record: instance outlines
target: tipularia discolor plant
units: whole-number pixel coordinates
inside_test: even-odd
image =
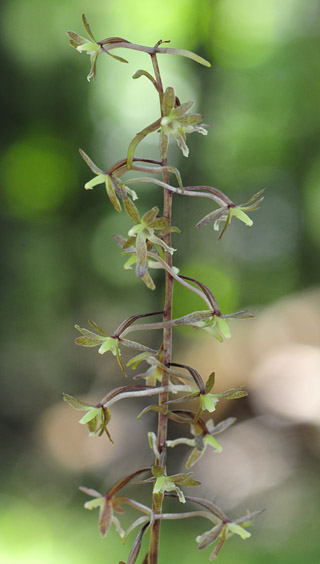
[[[105,54],[122,63],[128,62],[114,52],[120,49],[141,51],[151,58],[153,73],[140,69],[133,75],[134,79],[147,78],[152,84],[159,99],[159,118],[149,125],[145,124],[129,143],[126,156],[107,168],[99,168],[81,148],[79,152],[94,176],[84,185],[87,190],[104,183],[110,203],[117,213],[124,212],[128,217],[128,235],[115,234],[114,238],[124,256],[124,269],[135,268],[136,275],[152,291],[155,287],[150,271],[162,268],[165,279],[164,303],[160,311],[130,315],[116,328],[101,328],[94,321],[89,321],[90,329],[75,327],[81,334],[75,343],[87,347],[97,347],[100,354],[111,352],[117,359],[119,368],[126,377],[127,368],[134,370],[143,365],[142,373],[134,377],[133,381],[106,392],[105,396],[94,404],[87,404],[65,393],[64,400],[74,408],[83,412],[80,423],[87,424],[90,436],[105,435],[112,442],[108,426],[116,402],[127,398],[148,397],[151,402],[140,414],[139,418],[151,411],[155,412],[158,419],[157,433],[149,432],[148,437],[151,451],[149,467],[133,468],[130,474],[121,478],[107,493],[84,487],[79,488],[92,499],[84,503],[87,509],[99,508],[99,529],[103,537],[113,525],[124,540],[135,527],[138,533],[129,553],[127,564],[137,563],[144,536],[148,536],[149,541],[147,553],[142,555],[142,564],[159,564],[160,527],[162,520],[175,520],[199,517],[209,520],[209,529],[196,538],[199,551],[213,544],[209,558],[214,561],[225,542],[231,535],[239,535],[242,540],[251,536],[248,528],[259,511],[247,514],[236,519],[231,519],[211,501],[186,494],[184,489],[193,488],[200,484],[189,470],[193,468],[208,447],[218,454],[222,449],[216,437],[236,421],[231,417],[216,424],[207,415],[214,412],[219,401],[238,399],[248,394],[241,388],[229,389],[221,393],[214,393],[215,372],[205,380],[195,368],[172,361],[172,330],[180,325],[201,329],[221,341],[230,337],[229,319],[251,317],[244,311],[226,315],[222,313],[212,291],[200,281],[181,273],[173,264],[172,258],[175,251],[171,242],[171,233],[181,231],[171,223],[173,197],[207,197],[214,208],[196,224],[198,228],[211,224],[222,237],[233,217],[250,227],[253,221],[246,213],[257,209],[262,199],[260,191],[243,204],[236,204],[221,191],[210,186],[184,186],[180,171],[167,160],[167,152],[170,139],[175,141],[185,157],[188,157],[187,135],[193,133],[207,134],[207,128],[200,114],[192,112],[194,102],[178,97],[172,85],[164,88],[158,62],[158,55],[176,55],[188,58],[209,68],[211,64],[193,52],[166,47],[160,40],[152,48],[132,43],[123,38],[113,37],[97,41],[92,34],[87,18],[83,15],[83,22],[88,38],[69,31],[70,44],[79,52],[89,54],[91,64],[88,80],[95,79],[97,59]],[[172,319],[173,283],[182,285],[202,298],[204,307],[201,311],[186,312],[183,317]],[[143,183],[156,185],[163,193],[163,214],[156,205],[141,215],[136,203],[138,196],[131,186],[137,184],[140,188]],[[190,451],[185,465],[187,472],[167,475],[166,466],[168,450],[180,444],[189,445]],[[152,498],[148,506],[125,495],[124,488],[132,480],[138,484],[153,483]],[[136,149],[146,136],[159,134],[159,154],[153,159],[136,157]],[[144,330],[161,330],[162,336],[157,351],[129,338],[130,333]],[[131,506],[140,514],[125,532],[117,515],[123,513],[126,506]],[[168,419],[183,427],[182,437],[171,441],[167,436]],[[165,511],[166,496],[176,498],[177,509],[175,513]],[[124,367],[121,355],[123,346],[132,349],[134,355]],[[162,321],[153,321],[148,318],[161,316]],[[140,177],[130,175],[131,171],[142,173]],[[186,404],[192,400],[192,408],[187,410]],[[187,501],[193,508],[184,510]]]

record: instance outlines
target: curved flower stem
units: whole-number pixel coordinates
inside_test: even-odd
[[[123,331],[122,336],[130,332],[138,330],[154,330],[185,325],[190,325],[190,323],[183,324],[183,320],[187,317],[185,316],[179,318],[173,319],[167,322],[162,322],[152,323],[146,324],[132,325],[128,327]],[[202,315],[200,319],[204,319],[213,315],[212,311],[208,311],[207,315]]]
[[[98,42],[101,47],[102,51],[107,52],[113,49],[122,48],[129,49],[144,52],[150,54],[153,62],[153,66],[157,65],[156,54],[174,54],[186,57],[191,59],[205,66],[210,67],[211,65],[210,63],[201,57],[190,51],[181,49],[169,48],[159,48],[159,43],[154,47],[150,47],[132,43],[128,41],[124,41],[114,42],[110,43],[107,39],[106,43],[103,41]],[[156,73],[156,80],[158,85],[163,93],[161,78],[159,82],[160,74],[158,68],[158,73]]]
[[[139,177],[139,178],[130,179],[124,182],[127,185],[137,183],[152,183],[160,186],[172,192],[180,195],[187,196],[199,197],[208,198],[214,200],[220,207],[224,207],[227,205],[235,205],[227,196],[225,196],[222,192],[215,188],[210,186],[188,186],[183,188],[183,190],[180,188],[174,187],[169,184],[154,178]],[[137,166],[135,170],[139,170]]]
[[[113,404],[123,399],[135,397],[143,397],[156,395],[160,394],[168,394],[170,391],[174,393],[183,392],[193,392],[195,387],[182,384],[180,385],[175,385],[154,387],[146,387],[145,389],[128,391],[121,392],[117,395],[108,400],[104,398],[103,407],[108,408]]]
[[[207,298],[201,290],[199,290],[181,278],[160,256],[155,254],[151,252],[147,252],[147,256],[152,259],[158,261],[163,267],[171,276],[173,278],[182,285],[186,287],[186,288],[200,296],[204,301],[209,308],[211,309],[211,304]]]
[[[165,513],[159,514],[155,516],[155,519],[166,520],[171,520],[187,518],[198,517],[203,517],[209,520],[215,524],[219,523],[220,521],[213,515],[208,512],[204,511],[189,511],[191,512],[177,513]]]

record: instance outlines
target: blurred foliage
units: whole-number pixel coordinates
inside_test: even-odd
[[[139,129],[158,116],[157,102],[149,84],[129,78],[142,64],[149,69],[144,57],[133,53],[127,66],[100,56],[97,82],[87,85],[88,59],[71,51],[65,33],[67,29],[81,30],[79,3],[75,1],[4,0],[1,6],[2,126],[0,166],[1,197],[2,265],[1,289],[3,326],[1,334],[2,393],[0,399],[0,435],[3,446],[1,481],[4,490],[21,498],[35,490],[41,499],[52,481],[60,484],[60,496],[74,487],[74,482],[37,451],[35,436],[41,414],[51,404],[60,400],[62,391],[88,392],[95,377],[101,384],[105,375],[105,361],[73,347],[73,323],[85,324],[89,316],[111,331],[123,318],[139,310],[160,309],[160,296],[147,291],[132,273],[122,270],[122,258],[111,237],[114,232],[125,234],[129,227],[122,216],[115,215],[102,188],[86,194],[82,187],[89,178],[88,169],[77,155],[79,145],[104,169],[125,155],[128,142]],[[172,45],[193,50],[213,62],[210,71],[176,57],[159,59],[166,85],[174,85],[183,102],[192,98],[208,123],[214,124],[207,138],[190,139],[190,159],[182,158],[172,143],[171,156],[181,169],[184,184],[201,183],[217,186],[237,202],[245,201],[259,188],[266,187],[265,203],[255,215],[253,229],[233,223],[220,243],[210,225],[198,231],[193,226],[208,210],[207,203],[175,197],[174,221],[184,232],[175,236],[175,264],[190,276],[199,271],[227,312],[237,308],[267,305],[283,295],[319,284],[320,212],[320,92],[319,63],[320,36],[318,0],[277,0],[182,0],[155,2],[145,0],[129,1],[84,0],[80,9],[86,12],[96,37],[122,36],[135,42],[155,44],[158,39],[172,39]],[[65,509],[45,512],[15,503],[4,519],[6,541],[16,543],[17,520],[22,522],[20,540],[26,547],[23,558],[16,552],[4,552],[6,562],[52,563],[58,555],[61,562],[81,561],[84,553],[100,556],[107,550],[100,540],[87,540],[88,522]],[[309,557],[296,547],[289,553],[280,545],[276,554],[252,544],[231,547],[223,562],[245,559],[249,562],[316,562],[316,548],[311,541]],[[145,209],[162,201],[160,192],[143,184],[137,191],[143,194]],[[182,289],[176,292],[176,311],[179,316],[194,307]],[[158,140],[155,134],[145,145],[150,156],[156,153]],[[37,549],[30,549],[32,536],[37,539]],[[109,378],[119,378],[114,364]],[[80,528],[71,530],[71,522]],[[160,275],[155,281],[161,287]]]

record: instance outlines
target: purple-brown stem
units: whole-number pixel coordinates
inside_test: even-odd
[[[166,446],[168,419],[165,414],[159,412],[158,421],[158,430],[157,434],[158,448],[161,458],[155,460],[155,465],[160,464],[165,467],[166,455]],[[149,552],[149,564],[158,564],[158,560],[160,536],[160,520],[155,520],[151,530],[151,534]],[[164,310],[163,321],[171,321],[172,317],[173,283],[173,279],[169,272],[165,271],[165,287]],[[163,363],[169,368],[172,356],[172,327],[166,327],[163,332]],[[172,193],[164,187],[164,198],[163,215],[168,221],[168,226],[171,227],[172,213]],[[151,57],[154,71],[159,93],[161,114],[162,116],[163,87],[160,72],[156,55],[152,53]],[[169,392],[162,392],[159,397],[159,406],[164,406],[169,399]],[[167,373],[163,372],[162,381],[162,386],[168,386],[169,377]],[[172,267],[172,257],[170,253],[166,251],[165,259],[170,268]],[[169,184],[169,176],[166,170],[162,174],[164,183]],[[170,231],[165,237],[166,244],[171,248],[171,235]],[[167,160],[164,156],[161,162],[162,166],[167,166]],[[153,511],[157,513],[162,511],[156,511],[153,502]]]

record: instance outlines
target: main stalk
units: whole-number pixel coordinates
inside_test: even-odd
[[[159,465],[165,468],[166,462],[166,446],[168,419],[165,414],[159,412],[158,420],[157,441],[160,458],[156,457],[155,461],[155,465]],[[161,520],[157,519],[152,527],[151,533],[148,564],[158,564],[158,560],[160,537],[160,528]],[[166,270],[165,275],[165,286],[164,309],[163,321],[169,321],[172,319],[173,287],[173,278]],[[164,194],[163,215],[168,221],[169,231],[165,238],[166,244],[171,248],[171,234],[170,229],[172,222],[172,192],[164,188]],[[163,363],[169,367],[172,356],[172,327],[164,328],[163,335]],[[157,59],[156,55],[152,53],[151,57],[159,94],[161,117],[163,114],[162,106],[163,96],[163,86]],[[159,395],[159,406],[165,405],[169,398],[168,392],[164,392]],[[168,265],[172,267],[172,257],[170,253],[166,251],[165,258]],[[162,378],[162,386],[168,386],[168,373],[163,373]],[[169,176],[167,170],[162,174],[164,183],[169,184]],[[166,155],[162,155],[162,166],[167,166],[167,161]],[[153,510],[156,512],[161,512],[161,508],[156,510],[153,500]]]

